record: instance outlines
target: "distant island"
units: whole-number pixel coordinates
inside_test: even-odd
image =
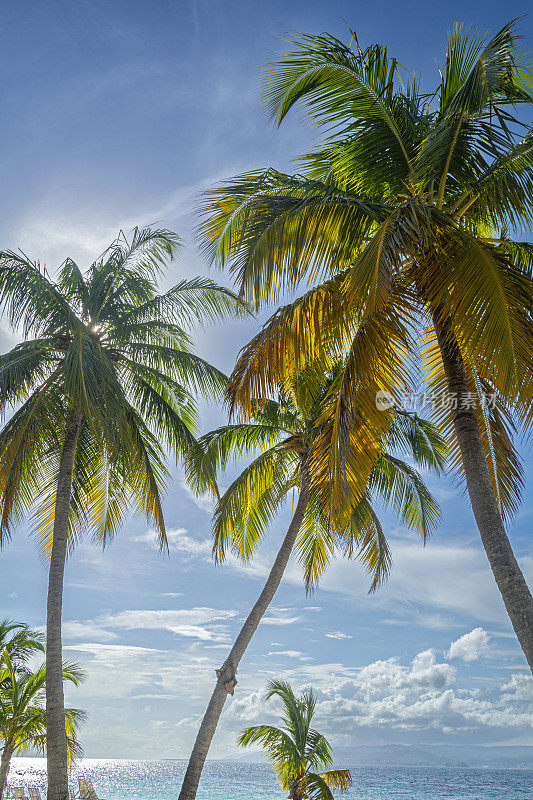
[[[488,746],[466,745],[421,745],[356,745],[349,747],[335,747],[335,759],[338,764],[345,764],[349,766],[404,766],[509,769],[533,769],[533,746]],[[263,761],[260,753],[250,753],[238,759],[231,758],[249,763]]]

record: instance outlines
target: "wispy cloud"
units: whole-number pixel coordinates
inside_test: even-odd
[[[189,535],[185,528],[176,528],[167,530],[167,539],[170,550],[194,556],[204,556],[211,555],[212,549],[212,540],[208,539],[197,539]],[[135,537],[135,541],[144,541],[159,550],[159,538],[157,532],[153,530],[150,530],[145,533]]]
[[[272,651],[267,654],[268,657],[278,657],[280,656],[293,659],[297,659],[303,661],[309,661],[313,660],[311,656],[306,656],[302,651],[289,649],[288,650]]]

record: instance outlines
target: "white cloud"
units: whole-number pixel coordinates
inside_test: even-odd
[[[201,510],[211,515],[215,507],[215,500],[212,495],[207,493],[198,495],[191,490],[184,478],[179,481],[181,487],[192,502]]]
[[[530,734],[533,723],[533,676],[515,673],[503,686],[483,685],[470,689],[459,688],[456,684],[457,671],[454,666],[438,660],[434,650],[426,650],[417,654],[410,664],[403,664],[396,658],[376,661],[356,670],[333,664],[302,665],[277,674],[290,681],[297,691],[311,685],[317,697],[317,728],[326,728],[336,743],[350,745],[363,729],[375,736],[391,735],[394,730],[403,732],[403,736],[420,736],[420,732],[434,741],[443,741],[442,737],[479,732],[486,736],[497,731]],[[264,703],[263,692],[257,687],[244,696],[238,696],[227,711],[227,724],[236,731],[246,723],[271,720],[279,709]]]
[[[442,629],[463,626],[466,618],[501,625],[507,630],[509,624],[503,603],[482,548],[476,544],[439,544],[431,540],[425,548],[416,538],[401,534],[391,539],[393,565],[390,577],[378,593],[368,596],[369,579],[361,563],[343,558],[340,553],[328,568],[320,582],[319,590],[344,595],[363,607],[388,611],[381,621],[385,624],[419,624],[429,628]],[[240,562],[229,558],[227,566],[248,577],[261,580],[269,574],[274,554],[263,551],[244,568]],[[303,583],[301,568],[293,557],[286,569],[283,582],[301,587]],[[522,556],[520,563],[527,580],[533,583],[533,557]],[[463,569],[457,570],[458,563],[463,565]]]
[[[353,639],[352,635],[348,634],[339,631],[337,632],[328,632],[324,634],[327,638],[342,640],[349,639]]]
[[[187,554],[193,556],[201,556],[210,555],[212,550],[212,541],[209,539],[196,539],[190,536],[185,528],[176,528],[167,530],[167,539],[170,550]],[[135,541],[143,541],[148,543],[159,550],[159,538],[156,530],[150,530],[145,533],[135,537]]]
[[[165,630],[186,637],[191,637],[203,640],[220,641],[227,641],[228,637],[224,627],[212,623],[219,623],[231,619],[238,614],[233,610],[221,610],[205,607],[198,607],[190,609],[162,610],[128,610],[105,616],[97,621],[106,628],[117,628],[133,630],[138,629]]]
[[[329,567],[320,584],[322,590],[331,591],[355,598],[361,604],[394,608],[395,614],[401,620],[402,608],[407,618],[418,614],[418,608],[436,608],[441,616],[448,612],[463,618],[467,617],[508,626],[508,620],[502,600],[481,547],[452,545],[440,545],[430,542],[426,547],[406,539],[392,541],[393,566],[389,580],[377,594],[371,597],[367,597],[368,579],[361,565],[339,558]],[[533,580],[533,557],[522,557],[520,562],[527,579]],[[300,570],[293,564],[287,577],[292,582],[301,584]],[[463,567],[458,571],[457,564]]]
[[[300,617],[295,615],[287,608],[272,606],[269,609],[269,613],[262,618],[261,625],[278,625],[282,626],[294,624],[300,620]]]
[[[52,269],[68,256],[79,262],[82,269],[93,261],[115,238],[121,229],[127,233],[135,227],[171,219],[175,222],[190,215],[190,210],[199,192],[216,182],[221,176],[213,176],[213,182],[209,179],[169,192],[162,202],[140,208],[136,196],[130,204],[123,198],[120,210],[99,203],[91,214],[86,205],[73,209],[68,200],[68,193],[53,190],[39,200],[12,231],[12,239],[17,247],[21,243],[30,257],[38,257]]]
[[[281,656],[307,661],[312,660],[312,657],[306,656],[300,651],[288,649],[289,650],[276,651],[272,651],[267,654],[268,657],[274,657]]]
[[[115,640],[118,636],[113,632],[108,630],[101,626],[90,622],[68,621],[63,623],[62,629],[63,636],[67,639],[99,639],[105,641]]]
[[[83,622],[75,621],[66,621],[63,626],[63,632],[67,640],[93,640],[103,642],[117,640],[117,630],[158,630],[167,631],[183,637],[218,643],[228,642],[229,636],[225,623],[237,616],[237,612],[233,610],[204,607],[196,607],[189,609],[153,610],[137,609],[127,610],[111,614],[103,615],[95,619]]]
[[[489,637],[486,631],[482,627],[477,627],[469,633],[465,634],[450,644],[450,647],[445,656],[448,660],[459,658],[466,662],[471,662],[477,660],[481,657],[488,651]]]

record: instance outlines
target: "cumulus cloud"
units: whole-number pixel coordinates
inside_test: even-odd
[[[477,627],[470,632],[462,636],[450,644],[450,648],[445,654],[446,659],[450,660],[455,659],[461,659],[465,662],[469,662],[476,661],[488,652],[489,637],[486,631],[482,627]]]
[[[373,735],[391,735],[395,730],[409,736],[420,737],[422,732],[439,736],[468,735],[482,731],[486,736],[498,731],[530,731],[533,724],[533,678],[526,674],[515,674],[499,688],[492,686],[467,690],[457,686],[457,669],[453,665],[439,660],[434,650],[424,650],[416,655],[409,664],[403,664],[396,658],[375,661],[357,670],[349,670],[333,664],[304,665],[279,673],[280,677],[286,677],[297,690],[312,685],[317,697],[317,727],[326,727],[336,743],[350,745],[363,729]],[[237,730],[245,724],[259,720],[268,721],[277,710],[264,703],[262,691],[256,689],[232,702],[227,719],[232,729]]]
[[[478,684],[475,688],[465,689],[457,667],[439,657],[434,649],[423,650],[407,663],[395,658],[374,661],[360,668],[351,668],[339,663],[313,663],[300,650],[280,649],[269,652],[269,658],[293,660],[293,665],[275,671],[276,676],[289,680],[296,690],[311,686],[317,697],[317,728],[326,731],[336,745],[350,745],[363,735],[369,742],[397,736],[406,742],[454,740],[458,737],[483,737],[485,741],[527,735],[533,724],[533,678],[526,674],[513,674],[499,686],[494,682]],[[128,736],[146,736],[147,752],[152,753],[149,737],[154,733],[135,714],[135,702],[157,704],[157,719],[149,721],[169,734],[159,741],[159,757],[182,756],[186,754],[213,685],[215,667],[220,665],[192,640],[176,651],[109,643],[84,643],[67,645],[66,651],[84,654],[83,660],[88,662],[88,681],[76,693],[76,702],[88,708],[98,701],[106,707],[111,703],[128,715]],[[274,703],[264,704],[264,691],[267,680],[272,677],[272,661],[263,659],[251,669],[248,662],[243,663],[236,695],[228,702],[212,752],[221,758],[231,750],[234,734],[245,725],[264,721],[276,723],[280,708]],[[198,623],[204,610],[191,608],[190,624]],[[143,625],[154,621],[145,617],[134,622]],[[176,622],[159,618],[158,624]],[[189,702],[183,706],[184,691]]]

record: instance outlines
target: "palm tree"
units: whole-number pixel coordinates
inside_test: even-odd
[[[0,762],[0,800],[4,790],[12,756],[31,749],[46,750],[46,714],[44,705],[45,697],[46,669],[44,664],[34,672],[19,667],[10,656],[6,647],[0,657],[0,736],[3,746]],[[67,739],[67,751],[69,762],[83,752],[77,738],[77,730],[85,715],[82,711],[70,708],[65,710],[65,723]],[[84,676],[76,664],[63,664],[62,679],[71,682],[77,686]]]
[[[348,769],[320,771],[333,764],[332,748],[327,739],[321,734],[310,728],[316,707],[316,698],[311,690],[304,691],[300,697],[296,697],[289,683],[280,679],[269,682],[265,700],[276,697],[281,700],[285,714],[282,718],[283,727],[279,728],[271,725],[262,725],[245,728],[238,737],[238,744],[244,747],[257,743],[261,745],[269,762],[273,768],[280,786],[292,800],[333,800],[333,789],[344,793],[352,784],[352,776]]]
[[[177,249],[178,239],[170,230],[135,229],[129,242],[122,234],[84,274],[70,258],[62,264],[55,282],[39,264],[15,252],[0,252],[0,303],[14,328],[20,326],[25,340],[0,359],[0,411],[12,406],[16,409],[0,432],[0,544],[10,535],[12,526],[34,508],[33,524],[50,559],[47,611],[46,657],[47,677],[46,685],[48,800],[68,800],[67,764],[62,671],[61,623],[63,578],[66,555],[82,529],[89,529],[103,546],[110,540],[129,508],[145,513],[158,530],[161,548],[167,547],[161,497],[168,476],[164,447],[184,455],[194,440],[191,430],[197,414],[192,392],[198,388],[204,395],[222,390],[226,378],[192,351],[190,339],[183,326],[223,316],[241,307],[232,293],[203,278],[181,281],[163,294],[158,294],[158,276]]]
[[[439,507],[416,471],[403,460],[382,447],[365,493],[354,508],[345,508],[344,515],[330,513],[328,481],[315,481],[309,469],[313,456],[313,444],[320,430],[322,403],[334,380],[334,374],[326,380],[313,370],[308,370],[281,391],[278,399],[257,404],[254,421],[228,425],[208,433],[199,440],[199,451],[188,465],[189,479],[198,491],[214,485],[217,473],[227,467],[229,462],[259,449],[260,453],[233,482],[220,499],[214,513],[214,554],[217,561],[223,561],[230,549],[245,563],[252,558],[269,525],[290,494],[297,495],[292,519],[264,586],[217,675],[215,686],[196,738],[179,796],[180,800],[194,800],[205,761],[228,694],[233,696],[238,666],[280,584],[291,554],[295,549],[303,569],[306,588],[312,590],[339,548],[348,557],[359,557],[372,575],[372,592],[384,580],[391,565],[389,548],[373,504],[373,497],[392,506],[404,524],[420,532],[425,539],[437,522]],[[421,467],[439,472],[445,462],[445,449],[442,439],[433,425],[408,414],[398,412],[395,425],[389,432],[387,446],[407,452]]]
[[[378,44],[362,50],[353,31],[349,45],[329,35],[296,37],[287,52],[266,69],[264,98],[268,113],[279,124],[295,104],[304,103],[310,120],[325,133],[317,151],[302,157],[300,173],[291,176],[274,170],[247,173],[212,191],[206,201],[202,234],[212,259],[230,265],[241,294],[257,308],[275,299],[285,289],[293,290],[304,280],[317,285],[294,302],[279,309],[241,355],[231,379],[232,400],[250,412],[254,397],[301,370],[310,359],[345,357],[313,467],[318,473],[329,469],[338,500],[353,493],[344,476],[354,470],[363,485],[372,468],[374,445],[349,462],[345,441],[363,429],[386,429],[392,418],[374,402],[379,390],[398,401],[416,385],[421,366],[424,388],[440,400],[435,415],[450,441],[452,464],[463,473],[481,539],[518,640],[533,670],[533,599],[510,545],[504,524],[517,509],[522,485],[521,463],[512,443],[515,426],[528,426],[533,419],[532,344],[532,299],[533,245],[510,238],[510,232],[530,227],[533,216],[533,132],[511,113],[516,105],[531,108],[530,62],[519,50],[513,21],[490,39],[455,24],[451,32],[441,81],[430,94]]]

